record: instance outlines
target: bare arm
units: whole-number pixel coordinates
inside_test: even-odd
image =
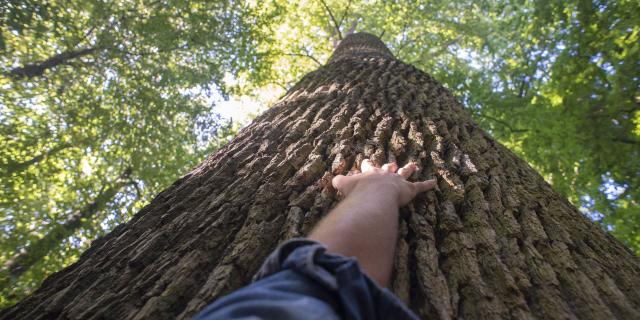
[[[369,160],[364,160],[361,165],[362,173],[351,176],[338,175],[332,181],[334,187],[347,197],[321,221],[310,234],[309,238],[320,242],[326,245],[329,252],[337,253],[346,256],[355,256],[364,271],[380,285],[384,287],[388,284],[392,269],[398,226],[398,209],[412,200],[418,193],[430,190],[436,187],[436,180],[431,180],[420,182],[410,182],[405,179],[418,169],[415,164],[409,164],[399,170],[395,163],[386,164],[381,168],[375,168]]]

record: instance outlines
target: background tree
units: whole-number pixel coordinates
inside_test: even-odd
[[[630,251],[579,212],[549,186],[537,172],[480,129],[447,89],[419,70],[397,60],[378,38],[368,34],[346,36],[328,63],[303,78],[283,99],[244,129],[232,141],[157,196],[130,221],[92,244],[76,264],[50,277],[37,292],[2,314],[2,319],[59,317],[66,318],[110,317],[119,318],[188,318],[212,300],[248,282],[269,251],[286,238],[304,234],[338,202],[330,183],[333,174],[345,173],[366,157],[379,164],[389,161],[420,163],[419,179],[438,177],[440,190],[420,195],[402,211],[393,289],[411,308],[424,318],[540,318],[623,319],[640,317],[640,261]]]
[[[252,39],[265,16],[259,18],[253,9],[243,4],[203,1],[162,0],[158,1],[32,1],[4,2],[0,6],[2,26],[0,37],[0,221],[0,306],[15,302],[36,286],[49,274],[74,261],[90,241],[128,219],[154,195],[224,142],[234,129],[218,119],[213,109],[212,94],[224,95],[223,79],[225,73],[244,67],[260,68],[259,62],[253,59]]]

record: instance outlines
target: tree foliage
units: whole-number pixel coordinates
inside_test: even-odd
[[[225,94],[259,96],[262,91],[276,97],[291,87],[301,76],[325,63],[341,38],[354,29],[379,35],[397,57],[426,71],[453,90],[482,127],[529,162],[554,186],[587,214],[636,251],[640,251],[640,180],[640,18],[638,1],[528,1],[415,1],[296,0],[246,1],[139,0],[135,1],[23,1],[0,4],[2,29],[0,35],[0,220],[2,224],[0,264],[4,265],[29,248],[43,248],[31,265],[15,273],[4,267],[0,280],[5,285],[0,304],[11,303],[39,284],[45,276],[74,261],[89,241],[124,222],[154,195],[234,133],[234,129],[219,120],[211,109],[212,96]],[[89,212],[71,234],[55,232],[82,212]],[[42,242],[54,233],[65,240]]]
[[[0,104],[0,178],[1,264],[2,304],[13,302],[41,282],[45,276],[74,261],[88,242],[126,220],[154,196],[226,139],[234,130],[219,120],[212,108],[211,94],[224,94],[223,74],[243,68],[260,69],[259,61],[253,59],[252,39],[263,18],[254,15],[243,4],[205,1],[160,0],[156,1],[22,1],[4,3],[2,9]]]

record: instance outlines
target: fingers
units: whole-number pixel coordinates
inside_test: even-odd
[[[370,172],[374,171],[375,168],[372,162],[368,159],[364,159],[361,163],[361,166],[360,166],[362,173]]]
[[[437,188],[437,181],[434,179],[430,180],[428,180],[420,182],[414,182],[413,185],[414,185],[416,189],[416,193],[419,193],[428,191]]]
[[[409,178],[414,172],[418,170],[418,166],[414,163],[410,163],[406,165],[402,168],[398,170],[398,165],[394,162],[388,163],[382,166],[381,170],[384,171],[393,173],[396,172],[405,178]],[[373,172],[380,169],[378,169],[373,165],[372,161],[368,159],[364,159],[360,166],[362,173]]]
[[[362,172],[363,173],[379,171],[383,171],[393,173],[397,172],[397,173],[405,178],[409,178],[413,173],[420,169],[415,163],[410,163],[406,165],[398,170],[398,165],[394,162],[389,163],[382,165],[381,169],[377,169],[373,164],[371,160],[365,158],[361,163],[360,167]]]
[[[384,171],[392,173],[395,173],[398,169],[397,163],[393,162],[392,163],[384,164],[381,169]]]
[[[399,174],[405,178],[409,178],[418,168],[416,164],[412,163],[409,163],[402,168],[398,170],[398,174]]]
[[[336,175],[332,180],[332,184],[334,188],[338,190],[342,188],[343,187],[347,177],[343,175]]]

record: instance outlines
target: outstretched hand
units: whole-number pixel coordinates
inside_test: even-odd
[[[394,163],[388,163],[379,168],[375,167],[370,160],[366,159],[360,165],[361,172],[353,175],[339,175],[333,178],[332,183],[335,189],[347,197],[325,216],[309,235],[310,239],[323,243],[329,252],[343,255],[356,257],[363,270],[381,286],[386,286],[391,276],[395,246],[397,238],[399,215],[399,207],[406,205],[419,193],[437,188],[436,180],[430,180],[418,182],[411,182],[407,180],[413,173],[419,170],[416,164],[410,163],[401,168]]]
[[[346,196],[353,193],[365,193],[362,195],[375,196],[386,196],[396,200],[398,207],[406,205],[419,193],[437,188],[437,184],[435,179],[418,182],[411,182],[406,180],[416,171],[419,170],[416,164],[410,163],[399,169],[396,163],[388,163],[379,168],[375,167],[369,159],[364,159],[361,164],[361,173],[347,176],[341,175],[334,177],[332,181],[333,187]]]

